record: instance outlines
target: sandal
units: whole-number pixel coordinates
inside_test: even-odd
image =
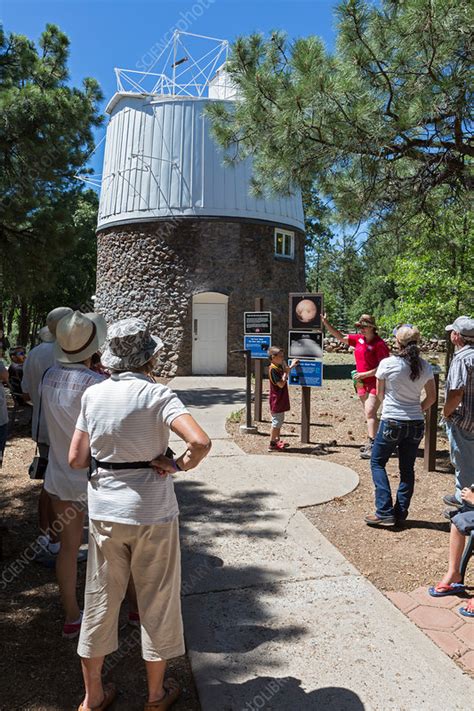
[[[145,702],[144,711],[165,711],[172,706],[181,694],[181,690],[175,679],[170,678],[164,682],[163,686],[165,694],[161,699],[153,702]]]
[[[474,618],[474,599],[472,599],[468,601],[468,602],[465,607],[460,607],[458,610],[460,614],[466,617],[473,618]]]
[[[433,597],[442,597],[452,595],[457,595],[461,594],[465,592],[465,584],[457,582],[456,583],[442,584],[438,584],[429,588],[428,593]]]
[[[82,704],[82,702],[78,708],[78,711],[105,711],[112,703],[114,701],[117,694],[116,688],[113,683],[109,683],[104,686],[104,698],[101,705],[92,707],[87,707]]]

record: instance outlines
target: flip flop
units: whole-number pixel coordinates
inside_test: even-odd
[[[176,681],[176,680],[170,678],[164,682],[163,686],[165,693],[164,697],[157,701],[145,703],[144,711],[165,711],[173,705],[180,695],[181,691]]]
[[[109,683],[104,686],[104,698],[102,704],[98,706],[91,707],[87,707],[82,704],[82,702],[78,708],[78,711],[105,711],[112,703],[114,701],[117,694],[116,688],[113,683]]]
[[[439,584],[435,586],[431,586],[428,590],[428,593],[433,597],[443,597],[445,596],[462,594],[465,590],[465,585],[462,583],[449,583],[451,584],[443,585]]]
[[[459,613],[465,617],[474,618],[474,603],[470,600],[471,604],[469,608],[468,605],[467,606],[458,608]]]

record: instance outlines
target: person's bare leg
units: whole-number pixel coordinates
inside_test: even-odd
[[[101,674],[104,661],[104,656],[89,659],[81,658],[81,663],[83,676],[85,687],[85,697],[83,703],[83,708],[92,708],[100,706],[104,698],[104,693]]]
[[[379,401],[375,395],[369,394],[365,400],[364,404],[364,408],[367,426],[368,434],[369,438],[374,439],[377,433],[379,422],[377,417],[377,413],[379,406]]]
[[[158,701],[164,697],[165,693],[163,685],[164,678],[166,667],[166,661],[145,661],[148,686],[148,703]]]
[[[54,543],[57,542],[58,538],[53,525],[55,520],[55,516],[51,498],[48,493],[44,488],[43,484],[41,490],[39,497],[38,504],[38,513],[39,527],[42,534],[49,537],[50,541]]]
[[[462,556],[465,544],[465,537],[452,523],[450,532],[449,555],[448,570],[447,572],[440,582],[440,585],[447,585],[461,581],[461,575],[459,569]]]
[[[277,442],[280,438],[281,427],[276,428],[272,427],[271,430],[270,436],[271,440],[271,442]]]
[[[53,507],[57,520],[56,524],[59,530],[60,549],[56,561],[56,574],[60,590],[61,599],[65,613],[65,623],[71,623],[76,622],[80,615],[76,592],[77,572],[77,557],[81,543],[84,520],[84,511],[72,502],[61,501],[53,499]]]

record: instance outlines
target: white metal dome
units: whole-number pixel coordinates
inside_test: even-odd
[[[127,223],[188,217],[231,218],[261,220],[304,230],[304,218],[300,191],[289,197],[273,197],[269,199],[257,199],[250,194],[250,182],[253,162],[249,159],[228,167],[223,165],[223,154],[211,137],[208,119],[203,114],[204,106],[214,98],[131,92],[121,90],[115,94],[107,108],[110,118],[107,130],[98,222],[98,229]],[[224,91],[221,78],[217,73],[218,81],[209,87],[209,95],[215,90],[220,98]]]

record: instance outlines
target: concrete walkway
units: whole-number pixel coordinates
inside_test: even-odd
[[[176,479],[176,487],[181,509],[183,565],[183,609],[187,647],[203,711],[227,711],[328,709],[332,711],[417,711],[421,709],[471,710],[474,682],[344,558],[297,509],[347,494],[359,483],[356,473],[344,467],[317,459],[281,455],[245,455],[226,435],[224,423],[229,413],[243,407],[243,379],[207,378],[177,378],[170,384],[187,403],[192,413],[214,440],[213,452],[198,469]]]

